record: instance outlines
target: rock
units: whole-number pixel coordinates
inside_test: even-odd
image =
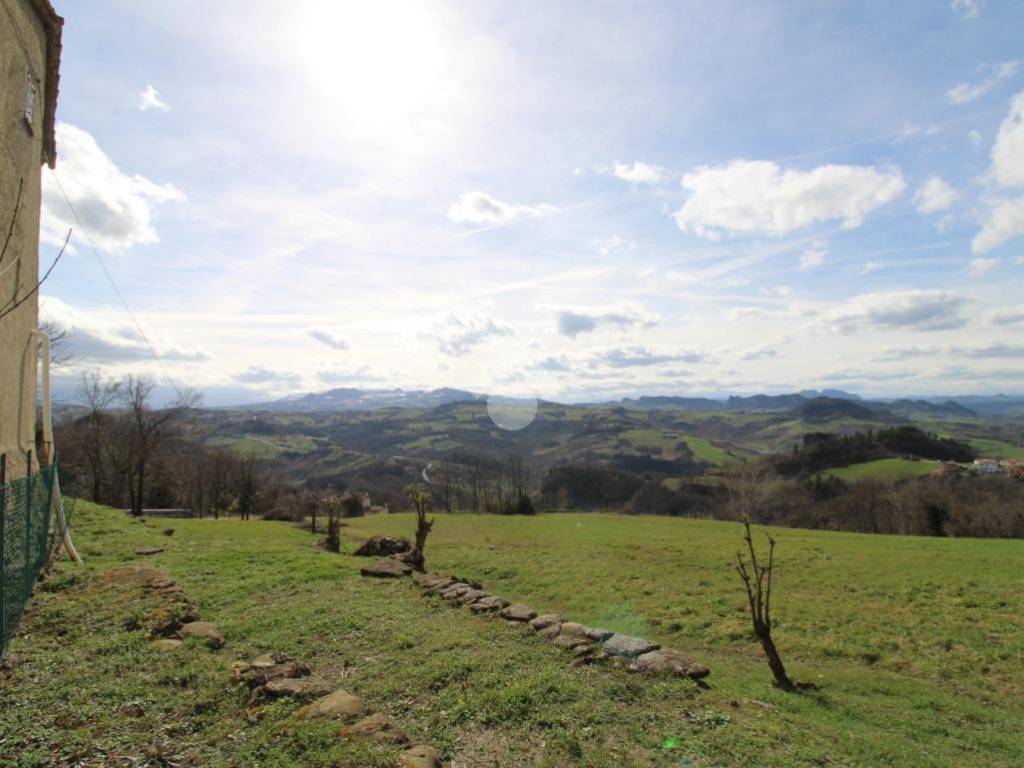
[[[568,634],[562,633],[555,637],[551,642],[557,647],[569,649],[574,649],[581,646],[589,646],[593,644],[593,641],[582,635]]]
[[[504,608],[499,612],[502,617],[514,622],[527,622],[533,619],[537,616],[536,612],[524,605],[520,604],[514,604]]]
[[[438,583],[433,586],[429,587],[425,590],[427,594],[438,594],[442,593],[458,582],[448,578],[442,578]]]
[[[457,583],[440,593],[442,598],[446,600],[453,600],[474,589],[465,583]]]
[[[397,768],[443,768],[440,756],[436,749],[427,745],[416,745],[400,754],[397,763]]]
[[[615,633],[608,630],[592,628],[575,622],[565,622],[561,624],[561,633],[565,634],[582,636],[588,639],[599,643],[605,641]]]
[[[245,681],[250,688],[258,688],[278,679],[299,678],[309,675],[310,671],[307,665],[300,661],[285,660],[268,666],[256,667],[255,664],[247,666],[243,672],[238,678]]]
[[[605,641],[602,647],[606,654],[632,658],[660,649],[660,644],[654,643],[645,639],[628,636],[623,634],[615,633]]]
[[[509,605],[509,601],[499,596],[486,596],[479,599],[474,603],[470,605],[470,609],[475,613],[484,613],[497,611]]]
[[[267,653],[269,654],[262,654],[249,663],[250,669],[267,669],[276,665],[288,661],[285,657],[279,655]]]
[[[539,631],[547,628],[553,625],[558,625],[562,623],[563,619],[559,614],[546,614],[538,616],[530,621],[529,623],[532,628]]]
[[[361,545],[354,553],[356,556],[371,557],[383,557],[407,552],[411,550],[411,545],[409,541],[403,538],[398,538],[386,536],[373,536]]]
[[[444,579],[436,573],[431,572],[421,573],[418,572],[413,574],[413,581],[419,586],[425,588],[430,588],[439,585]]]
[[[480,590],[471,589],[455,599],[455,603],[461,606],[466,606],[476,602],[481,599],[489,597],[487,594]]]
[[[163,552],[165,548],[159,547],[140,547],[135,550],[135,555],[146,556],[151,556]]]
[[[639,655],[629,667],[629,671],[669,675],[694,679],[702,679],[710,674],[710,670],[699,664],[695,660],[676,650],[670,649],[662,649]]]
[[[573,649],[573,653],[576,657],[570,662],[570,666],[577,667],[602,661],[610,657],[596,646],[583,645],[585,646],[579,646]]]
[[[169,528],[162,531],[163,535],[164,535],[169,537],[174,535],[175,531],[173,528]]]
[[[297,678],[284,678],[272,680],[260,688],[264,694],[273,697],[287,696],[301,700],[307,700],[324,696],[332,692],[333,686],[325,680],[314,676]]]
[[[389,578],[399,578],[407,576],[412,572],[412,568],[407,564],[388,558],[384,558],[361,568],[361,574],[366,577]]]
[[[183,639],[194,638],[201,639],[210,647],[214,649],[218,649],[224,646],[225,642],[223,638],[213,625],[207,622],[199,621],[195,621],[182,625],[178,632]]]
[[[362,699],[344,690],[339,689],[297,710],[296,715],[307,719],[320,717],[324,718],[353,719],[365,714],[367,707]]]
[[[183,645],[183,641],[178,639],[170,638],[161,638],[152,641],[152,645],[159,650],[167,652],[175,650]]]
[[[553,639],[558,637],[561,632],[561,624],[553,624],[543,629],[538,631],[538,635],[547,639]]]
[[[450,578],[455,582],[463,583],[475,589],[482,589],[483,587],[481,583],[452,574]]]
[[[409,744],[410,738],[392,718],[379,713],[370,716],[341,731],[342,735],[351,738],[366,739],[381,743],[397,745]]]

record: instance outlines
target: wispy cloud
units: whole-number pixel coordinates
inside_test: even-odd
[[[983,71],[988,73],[980,80],[974,83],[960,83],[949,90],[946,95],[949,102],[956,105],[963,105],[979,98],[993,89],[1001,82],[1015,75],[1019,67],[1020,61],[1010,61],[984,67]]]
[[[155,109],[163,111],[170,111],[169,105],[159,97],[159,92],[151,85],[147,84],[146,88],[138,95],[138,109],[141,111],[147,111],[151,109]]]

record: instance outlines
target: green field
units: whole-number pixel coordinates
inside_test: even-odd
[[[688,681],[647,679],[603,665],[571,669],[568,655],[527,631],[423,599],[409,582],[375,582],[358,577],[359,559],[316,550],[311,535],[285,523],[226,520],[137,522],[111,510],[80,504],[74,527],[86,567],[67,566],[40,585],[0,679],[0,766],[136,764],[169,765],[372,768],[393,765],[394,751],[340,739],[335,725],[297,720],[287,700],[247,714],[243,694],[226,683],[231,660],[273,650],[305,659],[316,673],[358,694],[440,749],[450,766],[736,767],[817,766],[1020,766],[1024,752],[1024,542],[873,536],[779,529],[775,638],[796,679],[816,684],[817,690],[789,695],[774,689],[744,612],[742,589],[731,565],[741,532],[736,524],[682,519],[566,514],[521,518],[439,514],[426,550],[429,565],[480,579],[489,590],[583,622],[636,633],[689,652],[712,668],[708,691]],[[130,560],[141,543],[167,548],[146,561],[172,575],[229,641],[219,653],[190,644],[167,655],[151,648],[140,631],[125,629],[149,607],[124,588],[105,584],[99,575]],[[346,550],[372,533],[412,534],[410,515],[356,519],[344,530]]]
[[[1005,460],[1024,460],[1024,447],[1016,446],[999,440],[981,439],[971,439],[970,444],[980,452],[983,457]]]
[[[897,480],[931,474],[939,467],[938,462],[922,460],[918,461],[903,459],[889,458],[826,470],[822,474],[830,475],[846,482],[855,482],[868,479],[877,480]]]

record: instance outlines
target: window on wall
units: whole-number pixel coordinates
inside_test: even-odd
[[[34,115],[36,107],[38,89],[34,78],[30,71],[27,75],[26,97],[25,101],[24,116],[25,123],[31,133],[32,132]]]

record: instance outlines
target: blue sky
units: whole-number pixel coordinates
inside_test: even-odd
[[[710,394],[837,387],[871,395],[1023,391],[1024,347],[1024,7],[1014,2],[633,3],[257,2],[109,2],[56,5],[66,19],[56,174],[172,378],[220,405],[333,387],[462,387],[479,391],[575,400],[638,394]],[[67,329],[76,360],[67,381],[84,369],[161,376],[91,252],[49,172],[44,169],[43,262],[47,263],[70,225],[74,249],[45,287],[44,314]]]

